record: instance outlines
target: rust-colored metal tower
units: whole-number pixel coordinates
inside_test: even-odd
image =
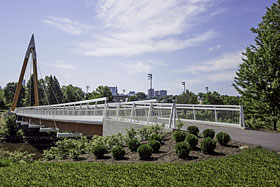
[[[33,33],[27,49],[24,60],[19,79],[16,90],[13,100],[12,106],[11,107],[11,111],[14,111],[16,107],[21,88],[22,83],[26,69],[29,58],[31,53],[32,53],[33,65],[33,73],[34,87],[35,105],[35,106],[39,106],[39,102],[38,85],[37,66],[37,61],[35,44],[34,35]]]

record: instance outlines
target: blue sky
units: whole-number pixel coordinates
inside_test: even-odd
[[[182,81],[186,81],[186,88],[196,93],[205,91],[206,86],[212,91],[217,91],[223,94],[238,95],[232,86],[235,73],[241,61],[241,51],[254,42],[255,35],[251,33],[250,28],[256,27],[265,13],[266,7],[270,7],[277,0],[139,0],[53,0],[44,1],[32,0],[11,0],[7,1],[1,0],[0,5],[0,63],[1,67],[0,86],[5,86],[8,82],[17,81],[27,46],[31,36],[34,32],[36,45],[39,69],[40,69],[39,77],[52,74],[56,76],[62,85],[72,84],[85,89],[88,84],[91,91],[100,85],[117,86],[120,92],[123,88],[127,92],[131,90],[147,92],[149,85],[147,74],[153,73],[153,86],[156,90],[161,89],[167,89],[169,94],[179,94],[183,91]]]

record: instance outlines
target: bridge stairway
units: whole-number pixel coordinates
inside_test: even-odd
[[[68,137],[79,137],[83,135],[83,133],[74,132],[72,133],[73,132],[69,133],[63,133],[57,132],[57,138]]]

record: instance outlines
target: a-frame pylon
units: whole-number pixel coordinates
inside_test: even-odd
[[[35,106],[39,106],[39,100],[38,89],[38,85],[37,66],[37,61],[35,44],[34,35],[33,33],[27,49],[20,75],[16,90],[13,100],[12,106],[11,107],[11,111],[14,111],[16,107],[21,88],[22,83],[26,69],[29,58],[31,53],[32,53],[33,65],[33,73],[34,87],[35,105]]]

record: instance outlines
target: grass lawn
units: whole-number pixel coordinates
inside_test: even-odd
[[[128,164],[110,164],[98,163],[76,162],[38,162],[30,164],[19,164],[0,168],[0,185],[3,186],[280,186],[280,155],[276,153],[260,148],[256,148],[246,150],[240,154],[225,157],[217,159],[212,159],[200,162],[176,163],[154,163]]]

